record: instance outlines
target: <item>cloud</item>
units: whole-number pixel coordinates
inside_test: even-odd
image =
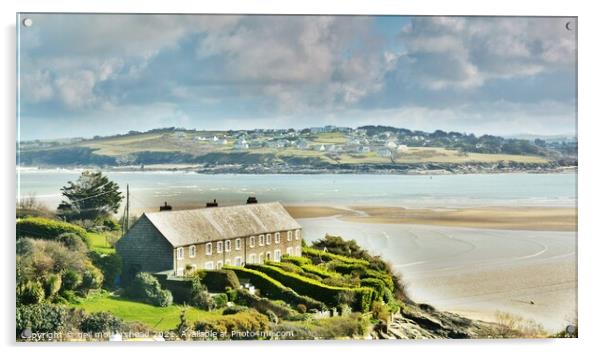
[[[422,17],[412,19],[412,23],[400,31],[400,38],[404,43],[407,51],[400,56],[399,61],[411,75],[412,79],[433,90],[478,88],[489,80],[533,76],[543,72],[569,68],[575,65],[576,42],[574,32],[566,31],[564,26],[568,19],[558,18],[522,18],[492,17],[476,18],[444,17]]]

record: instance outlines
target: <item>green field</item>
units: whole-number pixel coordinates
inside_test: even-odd
[[[186,318],[191,324],[202,319],[221,317],[221,310],[210,311],[203,311],[193,307],[187,307],[175,305],[167,307],[158,307],[143,303],[125,299],[104,292],[92,295],[84,299],[79,303],[72,306],[83,309],[88,312],[100,312],[105,311],[111,313],[127,322],[139,322],[154,329],[163,331],[173,329],[175,329],[179,322],[179,317],[182,310],[186,308]]]
[[[88,236],[91,242],[91,249],[100,253],[106,254],[110,254],[115,253],[115,249],[108,243],[107,239],[107,235],[104,234],[88,232]]]

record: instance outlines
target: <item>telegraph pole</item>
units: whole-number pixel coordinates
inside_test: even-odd
[[[129,190],[129,184],[127,184],[126,187],[126,214],[125,227],[125,231],[126,233],[129,229],[129,214],[130,200],[129,195],[130,197]]]

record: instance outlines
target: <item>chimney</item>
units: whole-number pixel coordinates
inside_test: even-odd
[[[251,196],[249,197],[248,198],[246,202],[248,204],[257,204],[258,202],[256,197]]]
[[[170,211],[172,210],[172,206],[167,204],[167,201],[166,203],[165,201],[163,206],[160,206],[160,211]]]
[[[218,207],[218,204],[215,198],[213,201],[214,202],[207,202],[206,205],[207,208],[212,207]]]

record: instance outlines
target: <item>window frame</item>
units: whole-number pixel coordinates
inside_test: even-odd
[[[264,244],[268,245],[271,245],[272,239],[272,235],[269,233],[267,233],[266,236],[266,243]]]
[[[214,265],[213,261],[207,261],[206,263],[205,261],[204,268],[206,270],[214,270]]]
[[[250,248],[254,248],[255,246],[255,236],[250,236],[249,239],[249,246]]]
[[[292,231],[288,231],[287,234],[287,241],[292,241],[293,236],[293,232]]]
[[[176,256],[177,260],[183,260],[184,258],[184,247],[179,247],[177,248],[176,249]]]
[[[259,236],[258,241],[258,245],[260,246],[264,246],[265,244],[265,236],[266,235],[262,234],[260,235]]]
[[[240,250],[242,246],[242,243],[241,238],[236,238],[235,241],[235,250]]]
[[[274,261],[276,262],[280,262],[282,255],[282,253],[280,249],[275,249],[274,252]]]
[[[212,243],[211,242],[207,242],[205,245],[205,254],[209,256],[212,255],[213,251]]]
[[[249,253],[249,263],[251,264],[255,264],[257,260],[256,254],[255,253],[251,253],[250,255]]]
[[[217,270],[222,269],[223,265],[223,262],[220,260],[219,259],[216,263],[216,268]]]
[[[193,258],[196,257],[196,245],[193,245],[189,246],[189,258]]]
[[[216,244],[216,252],[219,254],[223,253],[224,248],[223,247],[223,241],[217,241]]]
[[[302,230],[298,229],[296,230],[295,231],[295,240],[299,240],[301,232],[301,231]]]
[[[279,244],[281,239],[280,238],[280,232],[276,232],[275,234],[274,232],[274,242],[275,244]]]
[[[230,252],[232,250],[231,241],[232,240],[226,240],[224,243],[224,248],[225,252]]]

